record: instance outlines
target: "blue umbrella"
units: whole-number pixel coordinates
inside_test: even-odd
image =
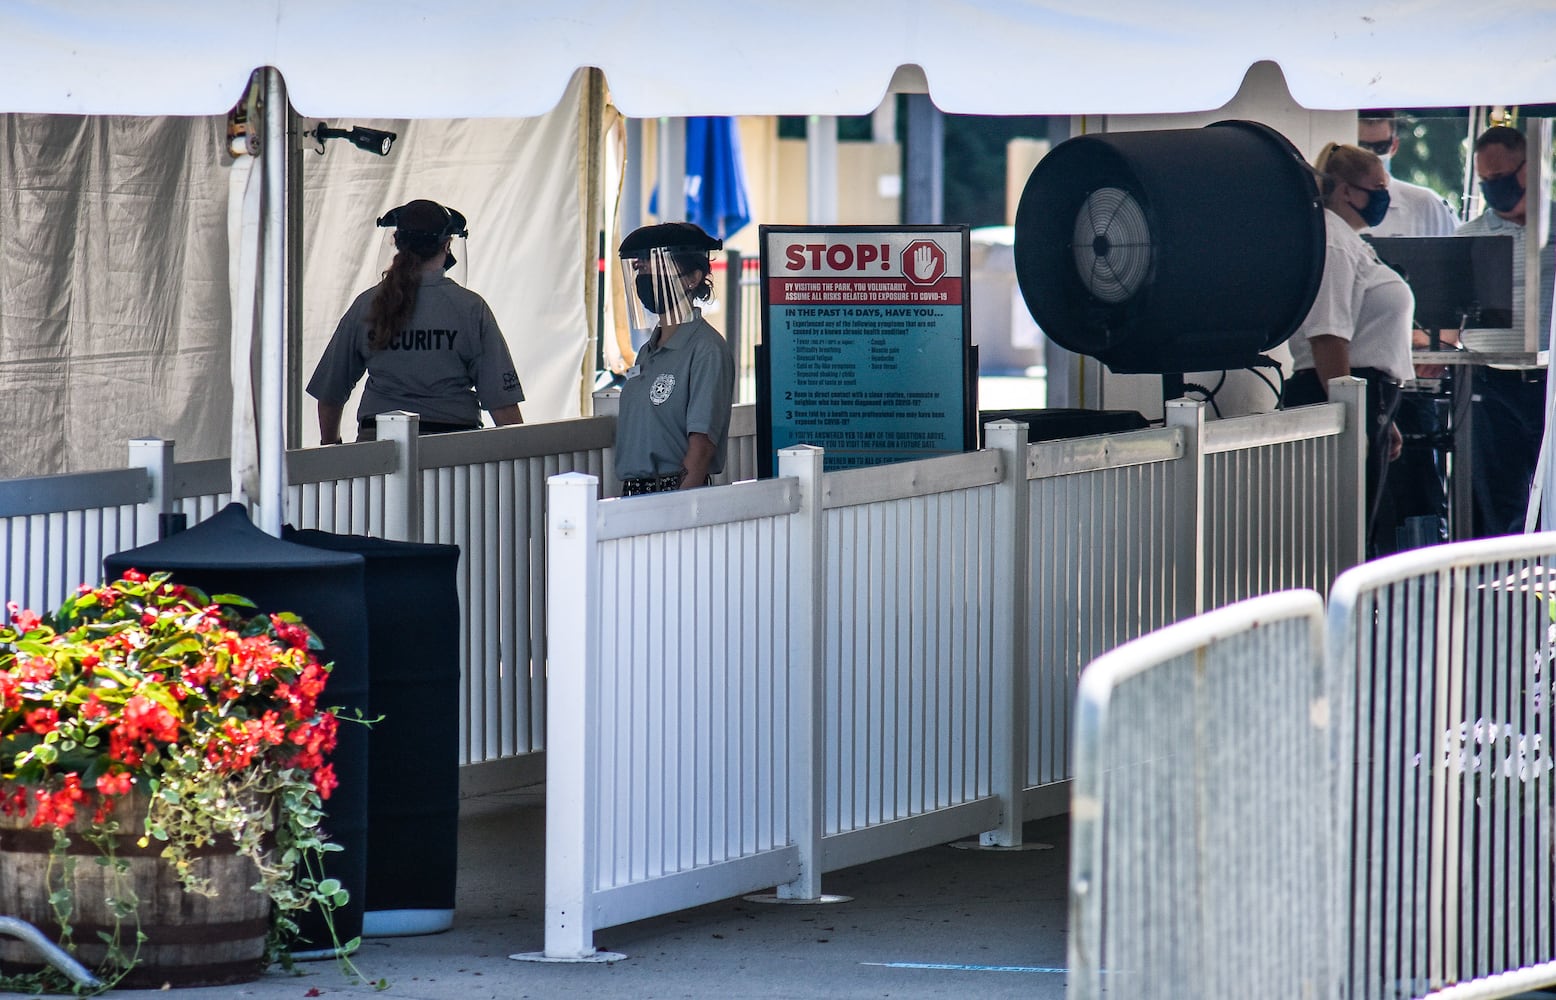
[[[737,127],[732,117],[688,117],[685,122],[686,145],[685,166],[686,186],[684,219],[696,223],[713,236],[724,240],[750,222],[750,212]],[[659,215],[657,185],[648,205],[650,213]]]

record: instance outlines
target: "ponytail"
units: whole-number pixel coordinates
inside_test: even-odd
[[[387,348],[393,335],[405,325],[415,308],[420,282],[420,269],[424,261],[408,250],[400,250],[396,254],[388,270],[384,272],[368,311],[369,347],[375,351]]]
[[[1381,162],[1380,158],[1370,151],[1355,145],[1329,142],[1322,149],[1315,160],[1314,166],[1318,176],[1322,196],[1327,200],[1334,192],[1339,182],[1354,184],[1363,181],[1374,165]]]

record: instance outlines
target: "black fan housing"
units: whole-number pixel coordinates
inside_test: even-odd
[[[1228,121],[1197,129],[1112,133],[1075,137],[1054,148],[1034,169],[1023,192],[1015,223],[1015,263],[1018,283],[1031,314],[1049,338],[1069,350],[1097,358],[1119,373],[1172,373],[1245,367],[1259,354],[1285,341],[1308,315],[1322,275],[1325,241],[1323,210],[1313,175],[1297,149],[1275,130],[1256,122]]]

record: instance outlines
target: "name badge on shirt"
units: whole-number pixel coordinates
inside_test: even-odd
[[[624,372],[624,377],[629,380],[638,377],[642,374],[640,365],[635,364]]]

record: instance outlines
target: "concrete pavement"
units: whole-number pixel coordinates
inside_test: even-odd
[[[417,1000],[511,1000],[515,998],[918,998],[1015,997],[1058,1000],[1064,996],[1067,820],[1063,817],[1027,824],[1026,839],[1055,845],[1051,850],[988,852],[940,846],[830,874],[823,881],[825,892],[853,896],[853,901],[822,906],[768,905],[735,899],[599,931],[596,946],[628,956],[615,964],[537,964],[512,961],[509,954],[543,949],[543,795],[532,789],[465,799],[461,811],[459,888],[454,930],[435,936],[367,940],[355,961],[366,976],[389,983],[384,991],[345,980],[332,962],[301,963],[295,975],[275,970],[254,983],[213,989],[170,990],[160,994],[181,1000],[371,995]]]

